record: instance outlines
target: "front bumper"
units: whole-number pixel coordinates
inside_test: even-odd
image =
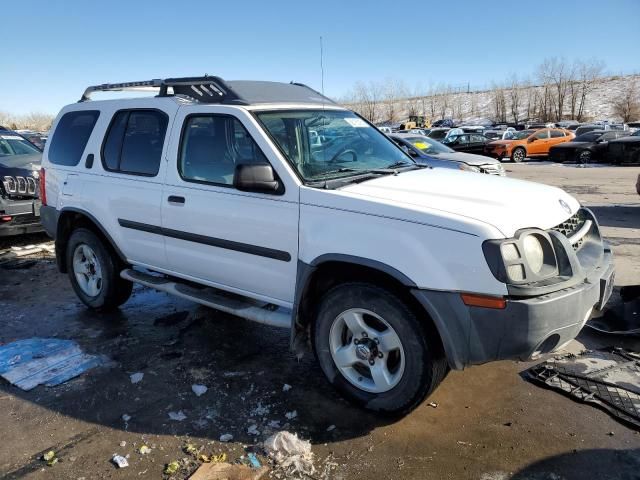
[[[468,365],[479,364],[497,360],[512,359],[526,360],[538,354],[551,352],[576,337],[595,309],[602,309],[610,294],[614,279],[613,255],[606,246],[601,262],[580,284],[551,293],[525,298],[507,298],[506,308],[502,310],[465,306],[458,292],[442,292],[426,290],[413,290],[413,294],[430,315],[440,334],[450,366],[455,369],[461,369]]]

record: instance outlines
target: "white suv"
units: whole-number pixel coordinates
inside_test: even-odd
[[[435,389],[448,370],[500,359],[525,358],[554,350],[576,336],[593,311],[606,303],[613,283],[612,256],[592,213],[563,191],[545,185],[461,171],[420,167],[372,124],[302,84],[223,80],[215,76],[100,85],[88,88],[80,102],[62,108],[44,152],[41,189],[43,225],[55,240],[59,269],[67,273],[78,296],[91,309],[115,308],[129,299],[134,281],[250,320],[291,329],[292,347],[300,350],[308,339],[327,378],[348,398],[374,411],[407,412]],[[90,101],[91,92],[157,87],[158,97]]]

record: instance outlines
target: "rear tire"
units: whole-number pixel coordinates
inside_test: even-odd
[[[520,147],[518,147],[513,150],[511,157],[511,160],[515,163],[520,163],[525,160],[526,156],[526,152],[524,148]]]
[[[592,152],[588,150],[582,150],[578,155],[578,159],[579,163],[584,164],[588,164],[592,162]]]
[[[347,283],[335,287],[327,292],[321,300],[313,330],[314,349],[319,363],[328,381],[348,399],[356,404],[369,410],[391,414],[405,414],[412,410],[427,396],[432,393],[448,372],[447,363],[435,331],[425,326],[402,300],[385,289],[366,283]]]
[[[132,292],[132,283],[123,279],[119,275],[123,267],[121,260],[95,233],[87,229],[79,228],[72,233],[67,244],[66,259],[68,273],[73,289],[81,301],[88,307],[95,310],[105,311],[117,308],[128,300]]]

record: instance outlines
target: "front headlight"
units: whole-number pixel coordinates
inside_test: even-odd
[[[468,165],[464,163],[459,163],[458,167],[460,170],[467,171],[476,172],[476,173],[480,172],[480,169],[476,167]]]
[[[529,229],[518,232],[515,238],[500,240],[489,240],[484,242],[483,247],[484,253],[490,268],[495,277],[503,283],[515,285],[532,283],[547,279],[558,275],[558,260],[551,239],[547,233],[541,230]]]

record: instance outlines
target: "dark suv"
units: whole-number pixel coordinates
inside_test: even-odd
[[[606,159],[610,162],[616,164],[640,164],[640,129],[633,134],[633,135],[610,141],[607,146],[607,150]]]
[[[24,137],[13,131],[0,127],[0,237],[36,232],[43,230],[40,223],[39,176],[42,152]]]

